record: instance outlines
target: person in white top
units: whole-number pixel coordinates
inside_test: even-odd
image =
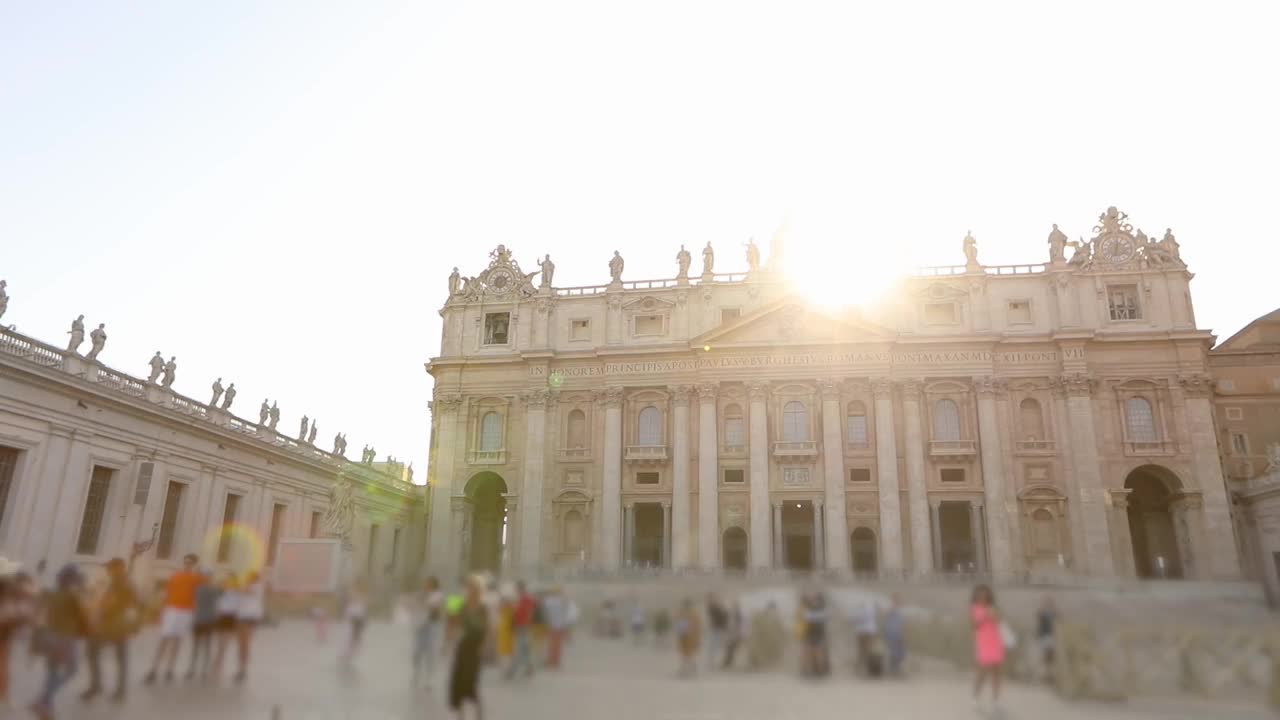
[[[238,658],[239,664],[237,673],[234,678],[236,683],[241,683],[245,680],[254,629],[265,617],[266,584],[256,571],[250,571],[245,577],[241,587],[238,605],[236,609],[236,623]]]
[[[417,615],[414,619],[416,624],[412,660],[415,686],[418,681],[420,671],[425,668],[428,684],[434,672],[437,640],[444,613],[444,594],[440,591],[438,580],[434,576],[427,578]]]
[[[367,594],[362,581],[357,581],[351,589],[347,601],[344,616],[348,622],[349,630],[348,641],[342,653],[342,662],[348,666],[352,663],[360,646],[367,616]]]
[[[222,591],[216,604],[216,612],[215,631],[217,635],[217,643],[213,661],[213,677],[220,678],[223,659],[228,645],[238,629],[238,610],[241,598],[241,590],[233,574],[227,572],[221,580]]]

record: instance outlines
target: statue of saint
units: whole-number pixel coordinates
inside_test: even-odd
[[[619,252],[615,250],[614,256],[609,263],[610,272],[613,283],[621,283],[621,277],[624,267],[624,261]]]
[[[67,332],[71,336],[67,350],[69,352],[77,352],[78,347],[83,343],[85,333],[83,321],[84,315],[80,314],[73,322],[71,330]]]
[[[341,433],[339,433],[334,436],[332,454],[337,455],[341,455],[342,437]]]
[[[979,265],[977,259],[977,252],[976,239],[967,231],[964,241],[964,252],[966,259],[966,267],[976,267]]]
[[[280,419],[280,414],[278,406],[276,402],[273,402],[270,409],[270,416],[269,429],[275,430]]]
[[[317,435],[318,429],[318,424],[314,421],[312,421],[310,430],[307,437],[306,441],[308,445],[312,445],[314,446]]]
[[[85,359],[92,361],[95,360],[104,347],[107,336],[105,332],[105,324],[100,323],[100,325],[90,333],[91,345],[91,349]]]
[[[682,243],[677,254],[678,272],[677,278],[683,279],[688,277],[688,270],[691,263],[691,256]]]
[[[545,288],[551,288],[555,269],[555,265],[551,260],[549,254],[545,254],[545,259],[538,262],[541,272],[541,280],[540,287]]]
[[[209,406],[212,407],[216,407],[224,391],[223,385],[221,383],[221,379],[219,376],[212,385],[212,397]]]
[[[458,294],[461,280],[458,268],[455,266],[450,274],[448,282],[449,292],[449,296],[452,297]]]
[[[308,428],[309,419],[305,414],[301,419],[300,426],[300,430],[298,438],[298,442],[304,442],[306,439]]]
[[[150,368],[150,372],[148,379],[148,384],[154,384],[164,370],[165,363],[160,351],[157,351],[149,361]]]
[[[714,251],[710,241],[708,241],[702,252],[703,266],[702,275],[709,275],[713,273],[714,263]]]
[[[1060,231],[1056,223],[1052,225],[1052,230],[1048,237],[1050,260],[1050,264],[1059,264],[1065,261],[1064,251],[1068,241],[1067,237],[1064,233]]]
[[[355,513],[355,500],[352,484],[345,478],[339,477],[331,488],[329,495],[329,505],[322,519],[325,530],[331,535],[343,541],[348,541],[354,525]]]
[[[376,449],[370,445],[368,458],[365,463],[372,465],[376,458]]]
[[[172,356],[164,366],[163,377],[161,383],[163,387],[170,389],[176,377],[176,356]]]
[[[748,242],[746,251],[748,267],[749,272],[753,273],[758,271],[760,263],[760,253],[758,248],[754,241],[754,238],[750,238]]]
[[[1176,262],[1181,262],[1180,253],[1180,245],[1176,240],[1170,228],[1167,228],[1165,233],[1159,244],[1163,251],[1168,254],[1171,259]]]
[[[231,383],[226,390],[223,402],[221,406],[223,410],[229,410],[235,397],[237,392],[234,383]]]
[[[260,407],[259,414],[259,426],[266,426],[270,412],[270,407],[267,400],[265,398]]]
[[[0,317],[2,317],[7,309],[9,298],[6,291],[7,281],[3,280],[0,280]]]

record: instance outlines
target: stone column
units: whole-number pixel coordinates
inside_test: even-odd
[[[47,556],[49,539],[49,522],[40,519],[52,518],[57,501],[61,483],[66,476],[72,442],[77,432],[74,428],[51,423],[41,450],[31,449],[30,455],[37,458],[39,464],[33,466],[29,459],[27,475],[34,482],[21,482],[11,487],[8,501],[15,504],[7,528],[8,548],[20,547],[23,567],[34,569],[38,562]]]
[[[1203,530],[1203,505],[1200,493],[1192,492],[1184,492],[1174,496],[1170,507],[1184,578],[1211,579],[1210,565],[1203,551],[1208,545]]]
[[[989,568],[987,555],[988,537],[983,521],[982,503],[971,502],[970,507],[971,512],[970,525],[971,536],[973,539],[977,571],[981,573],[988,572]]]
[[[819,570],[826,566],[825,557],[825,545],[823,533],[823,502],[820,498],[813,501],[813,522],[814,526],[813,541],[813,555],[814,559],[813,566],[815,570]]]
[[[54,513],[47,520],[35,519],[44,526],[43,531],[49,533],[48,550],[44,556],[50,573],[56,573],[58,568],[71,560],[78,542],[85,501],[92,473],[91,449],[89,444],[92,434],[77,431],[72,438],[65,476],[59,479],[59,489]],[[109,514],[104,513],[99,544],[100,548],[112,519]],[[120,477],[123,473],[118,471],[112,479],[116,482],[128,482]]]
[[[664,501],[661,504],[663,512],[663,529],[662,536],[663,540],[660,567],[668,568],[672,568],[672,512],[673,508],[672,503]]]
[[[455,524],[454,499],[454,465],[458,447],[464,444],[458,433],[459,415],[464,402],[461,395],[439,393],[430,405],[434,422],[437,426],[434,466],[434,474],[428,478],[430,497],[430,523],[427,553],[429,569],[444,582],[450,582],[458,576],[461,567],[458,541],[461,527]]]
[[[635,561],[635,550],[634,546],[635,534],[635,507],[633,502],[627,502],[625,505],[625,511],[623,527],[624,534],[623,549],[624,555],[622,565],[624,567],[630,567],[634,565]]]
[[[930,513],[925,472],[925,452],[920,407],[920,382],[912,380],[901,384],[904,415],[904,437],[910,528],[912,538],[913,558],[912,568],[916,574],[925,575],[936,569],[937,565],[935,558],[937,551],[936,542],[931,541],[930,524]]]
[[[672,501],[667,507],[670,512],[669,522],[671,533],[665,534],[669,547],[663,556],[664,565],[673,568],[684,568],[690,566],[690,506],[691,500],[690,477],[690,450],[689,401],[692,390],[689,386],[672,387],[674,407],[674,423]]]
[[[776,502],[772,504],[773,510],[772,535],[772,548],[775,561],[774,567],[780,568],[784,566],[783,558],[785,557],[784,536],[782,522],[782,502]]]
[[[526,416],[526,435],[524,451],[523,478],[520,494],[523,506],[521,510],[520,558],[519,565],[527,572],[536,572],[542,565],[541,546],[544,490],[543,483],[544,459],[546,440],[546,405],[550,394],[545,388],[524,393]]]
[[[888,378],[878,378],[873,383],[874,398],[880,529],[881,571],[896,574],[904,570],[896,441],[893,417],[892,384]]]
[[[620,523],[622,519],[621,510],[622,447],[623,443],[621,407],[623,398],[623,390],[620,386],[606,387],[602,400],[605,410],[605,425],[601,519],[602,536],[601,565],[606,570],[617,570],[620,566],[619,554],[622,541]]]
[[[1116,576],[1131,578],[1137,576],[1128,513],[1128,501],[1131,489],[1114,489],[1107,492],[1107,502],[1110,508],[1107,513],[1112,544],[1112,555]]]
[[[770,551],[769,512],[769,456],[766,405],[767,388],[763,382],[752,382],[748,387],[750,402],[749,460],[750,484],[750,536],[749,553],[752,568],[770,568],[773,564]]]
[[[934,570],[940,572],[947,570],[942,564],[943,560],[941,527],[940,516],[940,501],[935,501],[930,503],[932,526],[932,542],[934,566]]]
[[[1192,466],[1196,485],[1200,491],[1202,508],[1199,512],[1207,545],[1200,554],[1200,564],[1205,567],[1200,576],[1218,579],[1239,579],[1241,570],[1233,533],[1229,499],[1218,453],[1211,402],[1213,382],[1209,376],[1198,374],[1179,377],[1179,382],[1185,397],[1186,419],[1190,433]]]
[[[1004,576],[1012,572],[1012,558],[1007,510],[1005,506],[1005,485],[1004,458],[1001,446],[1000,429],[996,406],[996,393],[1002,389],[997,379],[988,376],[975,379],[974,384],[978,399],[979,438],[985,502],[987,509],[987,530],[989,538],[990,560],[990,571],[998,576]]]
[[[714,569],[720,566],[719,545],[718,459],[718,434],[716,404],[716,384],[702,384],[697,387],[699,402],[699,444],[698,475],[699,512],[698,521],[698,563],[704,569]]]
[[[821,380],[819,384],[822,395],[824,482],[824,503],[815,503],[815,508],[825,504],[826,509],[824,537],[817,534],[823,531],[815,514],[815,546],[819,548],[825,545],[825,563],[818,559],[822,554],[815,554],[815,567],[843,571],[849,571],[848,543],[849,533],[847,527],[842,429],[839,386],[834,380]]]
[[[1094,424],[1092,396],[1093,380],[1085,374],[1075,373],[1062,376],[1058,382],[1058,389],[1067,396],[1067,411],[1078,504],[1074,511],[1079,515],[1081,529],[1084,535],[1081,542],[1087,555],[1077,558],[1077,570],[1095,576],[1106,577],[1115,576],[1115,571],[1106,515],[1104,489]]]

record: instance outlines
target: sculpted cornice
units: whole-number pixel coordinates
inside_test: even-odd
[[[1060,394],[1070,397],[1088,397],[1092,395],[1098,382],[1092,377],[1084,373],[1069,373],[1061,376],[1055,380],[1051,381],[1054,390]]]

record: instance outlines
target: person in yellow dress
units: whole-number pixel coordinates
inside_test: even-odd
[[[513,624],[514,608],[509,598],[504,597],[500,602],[498,613],[498,620],[496,630],[496,650],[500,667],[505,667],[514,653],[514,631]]]

